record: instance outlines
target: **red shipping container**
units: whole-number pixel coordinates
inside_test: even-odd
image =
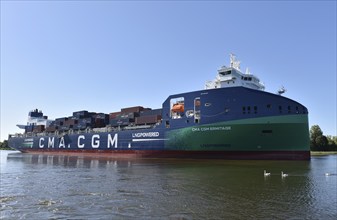
[[[146,115],[148,116],[143,116],[137,117],[135,122],[137,125],[150,124],[154,124],[161,120],[161,115]]]
[[[109,119],[114,119],[122,113],[120,112],[114,112],[109,114]]]
[[[55,132],[56,131],[56,127],[55,126],[52,126],[48,127],[44,130],[47,132]]]
[[[38,126],[34,126],[33,132],[37,133],[42,132],[45,130],[45,126],[43,125],[36,125]]]
[[[78,123],[78,120],[74,119],[70,119],[66,121],[65,120],[64,125],[74,125]]]
[[[136,107],[122,108],[121,111],[124,115],[125,114],[137,112],[138,114],[141,110],[142,111],[145,109],[141,106],[134,106]]]

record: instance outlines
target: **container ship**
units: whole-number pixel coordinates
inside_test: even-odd
[[[98,155],[120,158],[129,158],[133,157],[142,158],[168,158],[245,159],[296,160],[310,160],[308,113],[307,108],[301,104],[284,96],[285,89],[280,89],[276,94],[264,91],[265,87],[258,77],[247,71],[243,73],[240,69],[240,63],[234,55],[230,55],[230,66],[223,66],[218,70],[215,80],[207,81],[203,90],[171,95],[163,102],[162,108],[154,109],[138,106],[123,108],[119,111],[107,114],[85,111],[87,110],[73,112],[71,116],[50,120],[37,109],[29,112],[27,125],[17,125],[25,130],[22,134],[9,135],[8,143],[10,147],[25,153],[32,153]]]

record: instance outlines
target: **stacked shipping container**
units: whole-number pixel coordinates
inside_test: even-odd
[[[161,121],[162,117],[162,109],[157,109],[151,110],[153,109],[148,109],[141,112],[140,111],[140,115],[137,119],[136,117],[136,125],[144,125],[155,124]]]
[[[132,126],[137,125],[152,125],[158,123],[161,119],[162,109],[155,109],[145,108],[141,106],[136,106],[134,107],[124,108],[119,112],[113,112],[109,114],[84,111],[73,112],[73,115],[69,117],[58,118],[54,121],[47,127],[38,126],[34,127],[33,125],[29,126],[26,126],[26,133],[30,132],[39,133],[44,131],[49,132],[53,132],[57,131],[64,132],[71,130],[84,130],[88,128],[118,127]]]

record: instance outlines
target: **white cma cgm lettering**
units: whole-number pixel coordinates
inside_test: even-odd
[[[47,147],[50,148],[54,148],[54,137],[49,137],[48,139],[48,143]],[[42,136],[39,140],[39,148],[44,148],[44,140],[45,140]]]
[[[48,148],[54,148],[54,137],[49,137],[48,140]],[[67,147],[65,145],[65,141],[63,136],[62,138],[61,136],[59,144],[59,148],[63,147],[63,148]],[[39,148],[44,148],[44,142],[45,140],[42,136],[39,140]],[[69,144],[68,147],[69,148],[70,148]]]
[[[117,148],[118,144],[118,134],[115,134],[112,138],[111,134],[108,134],[107,147],[108,148],[113,147]],[[94,134],[96,135],[92,135],[91,140],[91,147],[94,148],[99,148],[100,146],[100,135],[98,134]],[[83,135],[79,135],[77,139],[77,147],[79,148],[83,148],[85,147],[85,143],[82,142],[85,140],[85,136]],[[55,138],[53,137],[49,137],[48,139],[48,143],[47,147],[50,148],[54,148],[55,142]],[[45,138],[43,137],[42,136],[39,140],[39,148],[44,148],[45,146]],[[64,137],[61,137],[59,143],[59,148],[66,148]],[[69,143],[67,147],[70,148],[70,144]]]
[[[112,139],[110,134],[108,134],[107,148],[110,148],[110,143],[113,147],[114,145],[116,149],[117,148],[118,142],[118,136],[119,135],[115,134],[113,139]]]
[[[60,140],[59,144],[59,148],[63,147],[64,149],[65,147],[65,142],[64,137],[61,137]]]
[[[79,135],[78,138],[77,144],[78,148],[84,148],[85,145],[84,144],[80,144],[80,140],[83,139],[85,139],[85,136],[83,135]]]
[[[44,144],[41,142],[44,142],[44,138],[43,137],[39,139],[39,148],[44,148]]]
[[[97,134],[96,134],[92,136],[91,143],[92,148],[99,148],[100,142],[100,136]]]
[[[108,148],[110,148],[110,146],[115,146],[113,147],[117,148],[118,142],[118,136],[116,133],[112,139],[111,134],[108,134],[107,147]],[[94,148],[99,148],[100,146],[100,135],[96,134],[91,136],[91,147]],[[85,144],[81,141],[86,139],[84,135],[79,135],[78,138],[77,143],[77,147],[80,148],[84,148],[85,146]]]
[[[50,148],[50,147],[54,148],[54,137],[51,138],[50,136],[48,139],[48,148]]]

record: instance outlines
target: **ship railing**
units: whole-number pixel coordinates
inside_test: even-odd
[[[38,136],[38,134],[30,132],[28,133],[21,133],[9,134],[9,138],[22,137],[33,137]],[[42,136],[41,134],[40,136]]]
[[[21,133],[16,133],[14,134],[9,134],[8,136],[9,140],[10,138],[21,137],[26,137],[26,135]]]
[[[106,127],[102,127],[104,128],[94,128],[92,129],[94,133],[108,132],[108,128]]]
[[[230,76],[218,76],[217,79],[218,80],[222,82],[224,82],[233,80],[237,79],[233,76],[229,75]]]
[[[36,136],[46,136],[46,133],[44,132],[40,133],[37,133]]]
[[[154,127],[150,125],[140,125],[138,126],[132,126],[128,127],[128,126],[123,129],[127,130],[131,130],[142,129],[148,129]]]

